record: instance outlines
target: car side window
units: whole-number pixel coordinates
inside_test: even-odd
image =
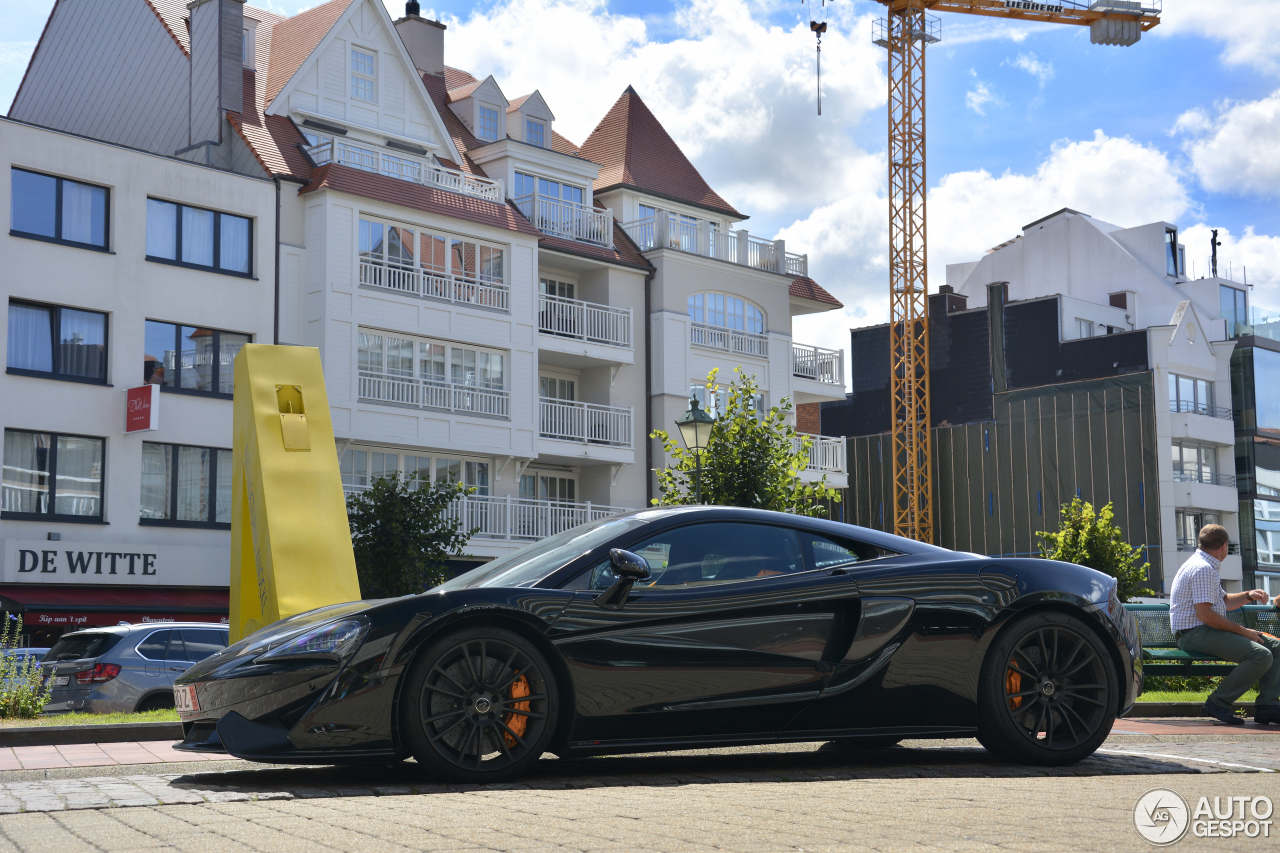
[[[839,540],[811,533],[804,533],[805,547],[815,569],[825,569],[853,565],[858,563],[893,555],[890,551],[870,544],[848,540]]]
[[[193,659],[189,657],[186,649],[182,631],[175,629],[169,631],[169,636],[165,659],[172,661],[192,661]]]
[[[157,630],[144,639],[137,647],[136,651],[145,658],[155,661],[167,660],[167,647],[170,635],[175,632],[169,630]]]
[[[227,635],[222,632],[210,629],[182,629],[182,633],[188,655],[187,659],[194,662],[202,660],[221,650],[227,646]]]
[[[666,531],[631,549],[647,560],[651,570],[651,578],[636,583],[636,590],[679,590],[765,578],[806,570],[798,536],[795,530],[779,526],[725,522],[711,522],[685,526]],[[609,587],[616,579],[605,560],[591,570],[589,588],[600,590]]]

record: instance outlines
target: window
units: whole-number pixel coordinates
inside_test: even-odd
[[[689,387],[689,395],[697,400],[700,407],[714,418],[718,418],[726,413],[727,405],[727,390],[722,387],[717,389],[713,394],[709,394],[704,383],[691,383]],[[753,397],[753,410],[757,418],[763,418],[766,412],[766,399],[763,392],[758,392]]]
[[[68,179],[38,173],[14,167],[11,171],[11,234],[89,248],[107,250],[109,233],[108,189]]]
[[[1170,410],[1175,413],[1186,412],[1214,415],[1213,402],[1212,383],[1206,380],[1169,373],[1169,384]]]
[[[372,103],[376,102],[376,59],[373,52],[359,48],[352,47],[351,52],[351,95],[353,99]]]
[[[146,259],[247,277],[251,274],[252,237],[249,218],[150,198],[147,202]]]
[[[1170,276],[1178,276],[1183,274],[1185,268],[1183,248],[1178,243],[1178,235],[1176,229],[1167,229],[1165,245],[1166,263],[1166,274]]]
[[[143,442],[140,523],[147,524],[165,523],[172,525],[229,527],[231,512],[232,456],[231,450],[149,442]]]
[[[764,333],[763,311],[756,305],[739,297],[718,293],[700,293],[691,295],[688,299],[688,310],[690,320],[695,323],[727,328],[759,335]]]
[[[508,306],[505,278],[505,252],[503,248],[428,230],[417,229],[361,218],[359,222],[358,245],[361,285],[415,293],[422,296],[506,310]],[[417,282],[419,273],[422,277],[420,291]]]
[[[252,340],[251,335],[153,320],[147,320],[145,326],[145,346],[142,369],[142,382],[162,385],[167,390],[231,397],[233,392],[233,361],[240,349]]]
[[[493,141],[499,139],[499,112],[497,108],[481,104],[477,107],[477,125],[476,136],[483,141]]]
[[[539,393],[541,397],[558,400],[575,401],[575,379],[552,376],[539,376]]]
[[[568,299],[576,299],[576,285],[571,282],[567,282],[548,279],[544,278],[540,280],[540,291],[542,295],[551,296]]]
[[[817,569],[828,569],[895,555],[894,553],[878,547],[859,542],[833,540],[816,534],[804,533],[802,536],[813,567]]]
[[[525,118],[525,141],[530,144],[540,147],[546,147],[546,125],[541,121],[530,118]]]
[[[1174,442],[1172,446],[1172,461],[1173,481],[1178,482],[1217,483],[1216,449],[1207,446]]]
[[[1076,334],[1077,338],[1087,338],[1094,336],[1094,323],[1090,320],[1082,318],[1076,318]]]
[[[187,656],[185,660],[197,662],[206,658],[225,648],[228,644],[228,632],[213,629],[179,628],[185,647]]]
[[[103,501],[104,439],[100,438],[10,429],[5,429],[4,440],[1,515],[6,518],[71,521],[101,521],[103,517]]]
[[[1175,510],[1175,532],[1177,551],[1195,551],[1198,547],[1198,538],[1200,529],[1207,524],[1221,524],[1220,513],[1193,509]],[[1235,548],[1233,543],[1232,547],[1233,553]]]
[[[107,317],[106,313],[49,305],[12,301],[9,305],[7,351],[8,372],[90,382],[106,383]]]
[[[1226,335],[1229,339],[1245,332],[1248,324],[1247,297],[1245,291],[1224,285],[1220,285],[1220,307],[1222,315],[1226,321]]]
[[[535,190],[539,197],[564,200],[580,205],[584,203],[585,197],[585,190],[581,187],[517,171],[515,175],[515,199],[534,194]]]
[[[508,417],[508,397],[505,384],[505,353],[395,334],[360,330],[358,338],[357,364],[359,373],[360,397],[365,400],[502,417]]]
[[[136,646],[136,652],[144,658],[153,661],[182,660],[185,655],[184,643],[178,629],[161,629],[151,633]]]
[[[1256,408],[1256,425],[1259,430],[1280,430],[1280,396],[1275,389],[1280,388],[1280,353],[1256,347],[1253,350],[1253,396]]]
[[[573,503],[577,498],[576,488],[577,482],[574,477],[537,473],[526,473],[521,476],[519,486],[519,498],[529,500],[537,500]]]

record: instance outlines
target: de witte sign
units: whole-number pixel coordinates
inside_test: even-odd
[[[126,413],[125,432],[158,430],[159,426],[159,411],[160,386],[155,384],[148,384],[126,389]]]
[[[104,584],[146,586],[199,586],[226,587],[229,582],[229,558],[226,547],[177,546],[165,544],[128,544],[4,539],[0,567],[0,582],[31,584]]]

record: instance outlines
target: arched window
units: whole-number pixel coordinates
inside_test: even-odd
[[[688,306],[690,320],[695,323],[726,328],[753,334],[764,334],[765,324],[763,311],[755,304],[739,297],[722,293],[708,292],[694,294],[689,297]]]

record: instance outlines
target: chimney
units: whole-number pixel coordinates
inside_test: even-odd
[[[442,22],[421,18],[419,3],[415,0],[409,0],[406,4],[406,16],[394,22],[395,26],[410,57],[417,69],[422,72],[438,76],[444,74],[443,49],[443,34],[446,28]]]
[[[967,306],[967,297],[956,293],[951,285],[943,285],[939,288],[938,292],[929,296],[929,311],[930,317],[941,316],[957,311],[965,310]]]
[[[988,295],[987,303],[989,338],[989,360],[993,393],[1002,392],[1008,390],[1007,360],[1005,350],[1005,306],[1008,300],[1008,282],[994,282],[987,285]]]
[[[242,41],[244,24],[243,9],[245,0],[193,0],[188,5],[190,16],[189,109],[189,147],[209,143],[220,144],[224,110],[240,112],[243,106]]]

